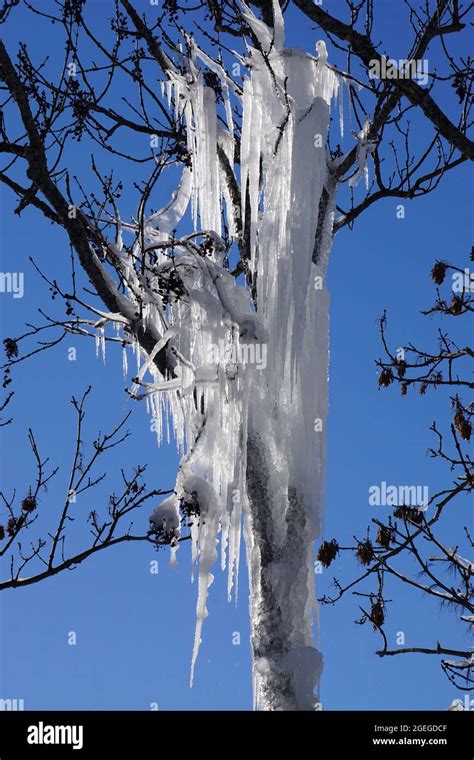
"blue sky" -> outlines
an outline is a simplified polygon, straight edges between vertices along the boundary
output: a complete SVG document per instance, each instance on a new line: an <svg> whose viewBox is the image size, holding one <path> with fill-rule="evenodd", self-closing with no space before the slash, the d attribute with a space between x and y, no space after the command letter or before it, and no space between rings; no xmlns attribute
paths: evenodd
<svg viewBox="0 0 474 760"><path fill-rule="evenodd" d="M216 571L193 690L188 687L194 627L196 587L190 584L190 560L186 546L181 547L177 569L168 568L168 555L140 545L110 549L74 570L34 586L0 594L0 697L23 698L27 709L149 709L154 702L162 709L251 709L251 686L245 567L241 566L240 595L237 607L226 602L226 576ZM374 360L381 355L377 319L386 308L389 315L389 341L396 346L412 341L423 347L434 347L438 319L421 317L419 310L430 305L435 292L428 274L436 257L466 266L472 242L472 174L465 165L446 177L437 193L407 204L405 219L396 219L396 199L380 202L359 219L353 231L343 230L336 239L330 264L331 324L330 405L328 436L326 538L338 537L346 546L356 532L360 537L372 517L387 509L368 506L368 486L385 482L428 484L432 493L449 483L449 473L425 454L433 442L428 428L435 418L446 425L449 391L401 397L395 388L379 392ZM158 449L144 407L131 403L124 391L120 353L108 345L106 365L96 358L93 341L72 339L18 367L14 374L16 394L11 409L16 423L0 430L2 489L24 491L34 476L34 464L28 448L27 431L31 426L41 449L61 471L41 500L43 521L56 514L64 497L74 438L74 416L68 400L92 384L86 439L111 427L132 407L131 437L122 448L111 451L107 464L108 484L76 504L78 521L94 507L99 510L117 483L121 466L148 463L148 485L167 488L173 485L177 458L173 448ZM445 709L458 694L442 675L435 658L407 655L381 660L373 654L381 642L368 628L353 624L359 614L357 598L348 597L335 607L321 609L321 647L326 661L320 694L325 709ZM30 209L19 218L12 215L14 199L0 187L2 270L25 272L25 298L13 299L10 294L0 294L2 337L20 333L23 322L37 319L37 307L57 308L27 259L31 254L52 277L68 277L68 251L63 235ZM406 588L392 587L386 630L393 647L397 631L404 631L407 646L455 645L461 640L448 612ZM41 35L35 34L23 9L16 9L8 24L8 47L13 53L19 39L30 42L36 54L62 49L58 30L45 23ZM380 15L377 36L387 42L387 53L402 59L410 38L402 21L403 2L376 2ZM312 50L320 36L294 9L287 15L288 44ZM317 578L319 594L328 591L333 575L346 580L358 569L345 555ZM82 170L91 149L86 143L67 156L72 171ZM95 28L104 27L111 10L107 0L94 0ZM455 519L446 521L446 542L460 537ZM126 170L124 204L132 209L131 172ZM422 121L416 122L415 145L428 138ZM466 326L448 325L463 343L469 339ZM159 207L172 189L172 178L163 182ZM76 346L77 361L68 361L67 348ZM150 561L159 560L159 575L150 574ZM87 533L78 527L74 540L87 540ZM77 645L68 646L68 632L77 634ZM328 43L330 59L344 65ZM458 502L459 512L469 509L466 500ZM61 65L52 54L49 66ZM140 518L146 528L148 510ZM326 7L337 13L336 1Z"/></svg>

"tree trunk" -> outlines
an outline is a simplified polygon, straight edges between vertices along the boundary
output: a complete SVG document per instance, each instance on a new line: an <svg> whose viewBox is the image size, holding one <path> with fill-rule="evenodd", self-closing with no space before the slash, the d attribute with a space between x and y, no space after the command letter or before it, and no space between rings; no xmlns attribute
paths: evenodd
<svg viewBox="0 0 474 760"><path fill-rule="evenodd" d="M257 708L263 710L282 710L289 711L314 709L313 689L319 678L322 667L322 656L312 645L311 626L312 613L315 603L313 585L313 541L306 514L296 487L290 486L287 494L276 496L271 487L271 480L269 447L257 432L250 429L247 446L247 488L249 503L249 521L251 536L247 537L250 595L251 643L254 679L254 696ZM276 511L284 511L285 537L283 542L276 537L278 532ZM274 498L280 502L275 510Z"/></svg>

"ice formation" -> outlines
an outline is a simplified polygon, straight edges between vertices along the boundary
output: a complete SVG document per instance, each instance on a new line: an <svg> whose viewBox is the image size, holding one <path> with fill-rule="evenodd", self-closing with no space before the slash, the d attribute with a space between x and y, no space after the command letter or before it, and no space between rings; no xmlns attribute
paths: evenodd
<svg viewBox="0 0 474 760"><path fill-rule="evenodd" d="M257 703L263 704L262 682L275 667L292 684L298 708L309 709L322 668L322 657L313 645L312 628L315 611L313 542L320 532L323 512L328 365L328 297L325 282L335 204L335 184L327 170L326 142L332 101L337 95L342 108L341 78L328 64L325 42L317 42L317 56L284 46L284 25L279 3L274 1L275 27L269 30L242 2L243 13L259 45L247 47L247 70L242 89L189 38L186 68L170 68L163 91L185 124L191 165L184 170L179 188L168 205L144 220L144 244L139 235L130 257L123 254L121 240L116 240L116 251L130 299L142 303L144 322L155 325L156 347L147 357L135 342L138 366L132 392L146 396L160 442L171 424L181 457L174 493L157 507L151 518L152 528L168 535L174 562L181 528L188 520L192 537L192 562L198 585L197 618L191 673L192 682L220 540L221 567L227 567L229 600L237 585L242 528L245 535L255 637L261 636L261 656L255 656L254 674ZM239 222L218 154L221 149L233 167L235 151L231 97L240 101L242 112L240 151L241 219L249 218L249 266L257 285L254 303L244 283L238 284L226 265L221 221L225 212L231 236L238 237ZM258 505L268 514L274 559L267 568L255 534L249 489L249 473L257 464L248 462L249 441L261 449L267 469L264 490L267 503ZM202 63L220 79L226 121L218 118L215 90L205 84ZM152 360L165 345L174 363L174 377L163 378ZM271 631L270 615L262 601L262 584L269 588L279 612L280 631ZM190 205L195 232L183 237L172 237ZM358 136L358 175L362 175L370 148L365 133ZM255 348L267 346L266 364L236 362L234 357L255 355ZM279 663L274 661L272 638L286 640ZM176 297L163 302L159 284L165 282ZM327 195L322 218L319 210L323 192ZM320 238L317 257L313 254L318 229Z"/></svg>

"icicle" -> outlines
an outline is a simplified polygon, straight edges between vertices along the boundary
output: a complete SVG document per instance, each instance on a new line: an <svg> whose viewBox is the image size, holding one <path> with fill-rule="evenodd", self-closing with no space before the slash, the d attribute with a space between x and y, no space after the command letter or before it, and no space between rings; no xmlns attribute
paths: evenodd
<svg viewBox="0 0 474 760"><path fill-rule="evenodd" d="M175 103L174 114L176 120L179 115L180 110L181 92L181 84L179 80L176 80L174 87L174 95Z"/></svg>
<svg viewBox="0 0 474 760"><path fill-rule="evenodd" d="M245 76L244 80L242 125L241 136L241 154L240 158L241 174L241 186L242 196L241 200L242 206L242 219L245 219L246 203L246 191L248 179L251 133L252 91L252 86L249 78Z"/></svg>
<svg viewBox="0 0 474 760"><path fill-rule="evenodd" d="M125 346L123 346L122 351L122 364L123 376L126 381L128 374L128 362L127 351Z"/></svg>
<svg viewBox="0 0 474 760"><path fill-rule="evenodd" d="M165 418L166 426L166 440L168 445L170 445L171 441L170 423L169 402L169 397L167 394L165 397L166 401L163 401L164 408L163 413Z"/></svg>
<svg viewBox="0 0 474 760"><path fill-rule="evenodd" d="M234 129L230 96L230 88L236 94L238 94L237 88L224 69L220 64L212 59L199 48L193 40L193 49L196 54L210 70L214 72L219 78L222 91L228 129L233 141Z"/></svg>
<svg viewBox="0 0 474 760"><path fill-rule="evenodd" d="M284 20L279 1L277 0L273 0L274 36L274 46L275 50L279 52L283 50L285 33L284 26Z"/></svg>
<svg viewBox="0 0 474 760"><path fill-rule="evenodd" d="M193 159L193 166L194 182L197 189L197 207L202 228L221 234L221 224L219 178L219 164L217 154L217 117L215 103L215 94L212 89L203 85L202 75L200 75L197 84L191 91L194 132Z"/></svg>
<svg viewBox="0 0 474 760"><path fill-rule="evenodd" d="M200 532L206 534L200 542L201 546L199 568L198 591L198 598L196 608L196 621L195 634L191 665L190 686L193 685L195 667L200 647L203 622L208 615L208 611L206 606L209 588L213 582L214 578L210 569L215 562L217 557L217 552L216 548L217 540L218 525L216 521L217 515L210 513Z"/></svg>
<svg viewBox="0 0 474 760"><path fill-rule="evenodd" d="M221 519L221 570L224 572L226 568L227 552L229 537L229 528L230 520L229 516L226 512Z"/></svg>
<svg viewBox="0 0 474 760"><path fill-rule="evenodd" d="M173 90L173 81L171 80L167 80L166 83L166 95L169 108L170 107L171 107L172 94Z"/></svg>
<svg viewBox="0 0 474 760"><path fill-rule="evenodd" d="M339 87L338 97L339 107L339 119L340 135L342 139L344 135L344 93L345 85L343 82Z"/></svg>
<svg viewBox="0 0 474 760"><path fill-rule="evenodd" d="M191 527L191 581L194 582L194 571L198 558L199 532L199 524L197 519L193 519Z"/></svg>
<svg viewBox="0 0 474 760"><path fill-rule="evenodd" d="M268 53L271 49L273 44L273 36L272 32L266 24L255 16L249 7L244 2L240 1L239 2L243 10L242 15L247 22L258 39L264 53ZM281 21L279 25L281 35ZM283 40L281 40L281 44L283 44Z"/></svg>

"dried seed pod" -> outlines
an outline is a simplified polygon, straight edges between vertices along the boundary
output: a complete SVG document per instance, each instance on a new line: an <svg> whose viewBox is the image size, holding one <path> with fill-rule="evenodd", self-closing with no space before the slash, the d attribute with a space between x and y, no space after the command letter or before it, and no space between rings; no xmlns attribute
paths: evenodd
<svg viewBox="0 0 474 760"><path fill-rule="evenodd" d="M396 362L396 367L398 374L399 378L403 378L404 377L406 373L407 365L405 361L404 360L400 360Z"/></svg>
<svg viewBox="0 0 474 760"><path fill-rule="evenodd" d="M383 624L385 620L384 607L382 602L378 601L378 602L374 603L371 608L370 619L373 624L374 629L380 628Z"/></svg>
<svg viewBox="0 0 474 760"><path fill-rule="evenodd" d="M29 513L33 512L36 508L37 504L36 498L30 493L22 502L21 507L23 511Z"/></svg>
<svg viewBox="0 0 474 760"><path fill-rule="evenodd" d="M318 552L317 556L317 560L321 562L324 567L329 567L332 562L336 557L339 551L339 546L336 540L332 539L330 542L324 541L321 545Z"/></svg>
<svg viewBox="0 0 474 760"><path fill-rule="evenodd" d="M376 541L379 545L387 549L389 548L390 544L393 540L393 529L385 525L381 525L377 534Z"/></svg>
<svg viewBox="0 0 474 760"><path fill-rule="evenodd" d="M435 284L440 285L443 283L446 275L446 271L447 267L445 263L438 260L433 267L431 272L431 276Z"/></svg>
<svg viewBox="0 0 474 760"><path fill-rule="evenodd" d="M454 419L454 423L460 435L464 440L469 441L471 437L472 430L472 426L470 421L464 416L463 410L459 404L458 404L456 413Z"/></svg>
<svg viewBox="0 0 474 760"><path fill-rule="evenodd" d="M417 524L421 524L423 521L423 512L419 509L403 506L397 507L394 511L394 516L397 518L407 520L413 523Z"/></svg>
<svg viewBox="0 0 474 760"><path fill-rule="evenodd" d="M449 307L449 312L454 315L458 315L462 312L463 306L463 301L461 297L457 295L453 295L451 302L450 309Z"/></svg>
<svg viewBox="0 0 474 760"><path fill-rule="evenodd" d="M369 565L375 557L373 546L370 540L368 538L366 541L359 543L359 544L356 550L356 555L361 564L365 566Z"/></svg>
<svg viewBox="0 0 474 760"><path fill-rule="evenodd" d="M13 537L18 529L19 521L17 518L12 517L8 520L7 527L7 532L10 537Z"/></svg>
<svg viewBox="0 0 474 760"><path fill-rule="evenodd" d="M378 381L379 387L388 387L392 383L394 379L392 371L388 368L384 368L380 373Z"/></svg>
<svg viewBox="0 0 474 760"><path fill-rule="evenodd" d="M13 338L7 338L3 341L5 353L8 359L12 360L18 357L19 351L17 343Z"/></svg>

